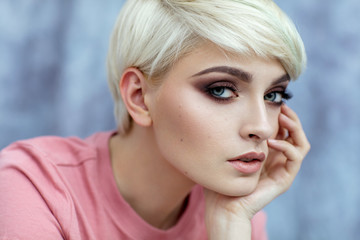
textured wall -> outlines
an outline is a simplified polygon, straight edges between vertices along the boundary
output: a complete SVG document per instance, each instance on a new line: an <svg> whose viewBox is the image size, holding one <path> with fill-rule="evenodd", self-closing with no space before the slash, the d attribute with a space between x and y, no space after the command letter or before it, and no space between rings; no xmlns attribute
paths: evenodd
<svg viewBox="0 0 360 240"><path fill-rule="evenodd" d="M360 218L359 214L360 198L360 103L359 99L360 79L360 2L356 0L337 1L333 0L304 0L300 1L278 0L276 2L291 16L298 27L306 46L308 55L308 67L306 73L292 87L294 97L290 105L294 107L302 118L304 127L312 145L311 152L305 160L301 172L292 188L268 207L269 220L269 229L272 239L304 239L308 240L317 239L359 239L360 231Z"/></svg>
<svg viewBox="0 0 360 240"><path fill-rule="evenodd" d="M337 1L333 0L304 0L300 1L276 0L279 5L292 17L303 37L307 49L309 64L306 72L289 88L294 94L294 99L289 103L300 115L313 148L305 160L300 173L291 189L268 206L268 228L270 239L279 240L301 239L312 240L322 240L357 239L360 234L360 219L359 215L360 197L360 102L358 96L360 89L360 2L356 0ZM95 131L114 129L111 98L106 83L105 60L109 35L122 2L113 0L99 1L83 1L1 0L0 5L0 149L15 140L47 134L87 136Z"/></svg>
<svg viewBox="0 0 360 240"><path fill-rule="evenodd" d="M20 138L27 138L42 134L73 135L85 136L97 130L114 128L111 97L107 87L105 62L110 34L122 2L113 0L103 1L67 1L55 0L51 1L33 0L1 0L0 6L0 147Z"/></svg>

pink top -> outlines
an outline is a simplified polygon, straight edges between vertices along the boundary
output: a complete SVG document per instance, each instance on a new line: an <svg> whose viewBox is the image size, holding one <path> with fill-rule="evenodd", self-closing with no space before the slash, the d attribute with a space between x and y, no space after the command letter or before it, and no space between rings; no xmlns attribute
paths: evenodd
<svg viewBox="0 0 360 240"><path fill-rule="evenodd" d="M168 230L160 230L153 227L140 218L123 198L119 192L112 172L108 145L109 139L114 132L96 133L84 140L78 138L42 137L15 143L4 149L0 154L0 239L87 239L154 239L158 240L169 239L206 239L206 233L204 221L204 200L201 186L195 186L190 196L188 206L183 215L176 225ZM267 239L265 228L265 214L261 212L254 217L252 224L253 230L252 239L261 240Z"/></svg>

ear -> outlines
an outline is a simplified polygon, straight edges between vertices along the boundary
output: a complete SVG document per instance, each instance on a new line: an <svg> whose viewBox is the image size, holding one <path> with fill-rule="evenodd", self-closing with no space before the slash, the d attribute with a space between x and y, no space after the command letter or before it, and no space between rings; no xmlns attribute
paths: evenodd
<svg viewBox="0 0 360 240"><path fill-rule="evenodd" d="M142 72L136 68L130 67L125 70L119 83L120 92L124 103L130 115L134 121L139 125L144 127L151 126L152 122L149 112L144 100L144 95L146 91L146 79Z"/></svg>

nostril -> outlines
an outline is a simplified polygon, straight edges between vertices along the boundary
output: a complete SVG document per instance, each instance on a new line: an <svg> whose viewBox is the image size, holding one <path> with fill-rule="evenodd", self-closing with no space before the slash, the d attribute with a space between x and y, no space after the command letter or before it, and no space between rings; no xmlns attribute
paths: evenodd
<svg viewBox="0 0 360 240"><path fill-rule="evenodd" d="M249 134L249 138L256 138L258 136L254 134Z"/></svg>

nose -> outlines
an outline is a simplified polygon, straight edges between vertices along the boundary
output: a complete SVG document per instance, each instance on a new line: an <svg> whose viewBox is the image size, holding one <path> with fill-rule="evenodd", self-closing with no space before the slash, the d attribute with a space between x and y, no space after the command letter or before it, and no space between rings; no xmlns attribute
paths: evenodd
<svg viewBox="0 0 360 240"><path fill-rule="evenodd" d="M250 139L256 141L263 141L269 139L272 135L274 131L274 123L272 124L271 120L269 114L265 104L263 101L260 103L250 105L246 113L242 115L242 125L240 130L240 134L243 139Z"/></svg>

